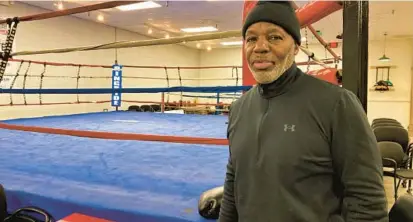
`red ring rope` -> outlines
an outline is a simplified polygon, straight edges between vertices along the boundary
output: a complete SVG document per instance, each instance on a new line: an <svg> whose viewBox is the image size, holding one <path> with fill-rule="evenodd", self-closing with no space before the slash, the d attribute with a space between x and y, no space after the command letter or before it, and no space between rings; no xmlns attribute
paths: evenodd
<svg viewBox="0 0 413 222"><path fill-rule="evenodd" d="M124 133L102 132L96 131L74 130L54 128L43 127L29 126L16 125L12 124L0 123L0 128L5 129L12 130L16 130L41 133L74 136L80 137L95 138L105 139L126 140L149 141L164 142L175 143L196 144L219 145L228 145L228 140L226 139L211 138L191 137L177 136L155 135L142 134Z"/></svg>

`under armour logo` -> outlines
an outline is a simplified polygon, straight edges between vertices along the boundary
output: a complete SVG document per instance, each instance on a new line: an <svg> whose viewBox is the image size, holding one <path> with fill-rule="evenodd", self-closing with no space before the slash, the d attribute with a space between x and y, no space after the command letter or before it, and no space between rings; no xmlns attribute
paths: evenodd
<svg viewBox="0 0 413 222"><path fill-rule="evenodd" d="M291 125L285 124L284 127L284 131L287 132L288 130L292 132L296 131L295 130L295 125Z"/></svg>

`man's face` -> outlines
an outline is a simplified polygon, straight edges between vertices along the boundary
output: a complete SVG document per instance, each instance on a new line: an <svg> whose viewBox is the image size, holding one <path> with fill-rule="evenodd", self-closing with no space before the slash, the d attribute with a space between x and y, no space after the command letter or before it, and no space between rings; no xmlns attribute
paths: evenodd
<svg viewBox="0 0 413 222"><path fill-rule="evenodd" d="M298 53L299 49L294 40L283 28L274 24L265 22L259 22L250 26L246 32L244 48L249 67L256 81L261 84L271 83L277 79L293 64L295 56Z"/></svg>

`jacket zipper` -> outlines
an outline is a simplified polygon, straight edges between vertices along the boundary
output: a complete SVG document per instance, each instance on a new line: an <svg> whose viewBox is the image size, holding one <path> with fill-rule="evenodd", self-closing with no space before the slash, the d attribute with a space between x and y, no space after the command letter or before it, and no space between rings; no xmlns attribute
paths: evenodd
<svg viewBox="0 0 413 222"><path fill-rule="evenodd" d="M270 100L268 99L264 99L266 100L265 105L266 105L264 113L261 115L259 127L258 132L258 142L257 153L257 157L256 164L259 165L260 161L262 145L261 142L261 138L262 138L261 134L263 122L265 119L267 115L269 107Z"/></svg>

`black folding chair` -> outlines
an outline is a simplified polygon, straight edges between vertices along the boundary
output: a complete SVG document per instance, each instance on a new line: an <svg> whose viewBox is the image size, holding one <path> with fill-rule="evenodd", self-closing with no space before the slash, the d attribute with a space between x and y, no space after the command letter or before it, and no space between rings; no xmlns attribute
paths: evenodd
<svg viewBox="0 0 413 222"><path fill-rule="evenodd" d="M397 200L392 207L389 213L389 222L413 222L413 196L406 194L397 199Z"/></svg>
<svg viewBox="0 0 413 222"><path fill-rule="evenodd" d="M400 122L395 119L391 118L377 118L373 120L372 123L373 125L373 123L384 122L393 122L401 124L400 123Z"/></svg>
<svg viewBox="0 0 413 222"><path fill-rule="evenodd" d="M413 179L413 170L407 167L410 158L403 150L400 144L395 142L383 141L378 143L378 147L381 154L383 163L383 167L392 168L392 171L385 171L382 173L386 176L392 176L394 180L394 193L395 201L398 197L398 190L402 181L411 180Z"/></svg>
<svg viewBox="0 0 413 222"><path fill-rule="evenodd" d="M135 112L140 110L140 107L137 105L132 105L128 107L128 111L135 111Z"/></svg>

